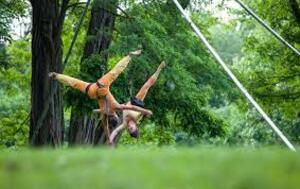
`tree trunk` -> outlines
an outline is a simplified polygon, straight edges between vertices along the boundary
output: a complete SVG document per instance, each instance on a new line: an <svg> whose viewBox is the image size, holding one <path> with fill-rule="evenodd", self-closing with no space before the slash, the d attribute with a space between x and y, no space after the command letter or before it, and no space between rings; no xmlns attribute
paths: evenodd
<svg viewBox="0 0 300 189"><path fill-rule="evenodd" d="M91 16L84 51L81 62L81 78L88 81L96 81L106 71L108 55L107 51L111 42L115 19L118 0L105 1L107 0L95 0L91 12ZM103 129L101 126L105 122L106 118L99 122L99 118L91 113L92 107L85 104L91 104L91 102L83 102L88 100L86 99L80 99L81 102L73 103L70 123L69 140L69 145L84 144L103 144L105 140ZM96 106L94 102L94 109Z"/></svg>
<svg viewBox="0 0 300 189"><path fill-rule="evenodd" d="M61 7L58 0L31 0L32 10L32 60L31 103L30 133L29 138L31 145L36 146L50 145L55 146L62 144L63 140L63 104L61 91L58 87L54 93L53 97L48 100L50 92L53 90L53 85L48 76L49 71L62 72L62 48L61 33L63 21L65 17L65 13L68 2L68 0L63 0ZM46 112L46 116L42 116L44 110ZM48 104L44 102L49 102Z"/></svg>

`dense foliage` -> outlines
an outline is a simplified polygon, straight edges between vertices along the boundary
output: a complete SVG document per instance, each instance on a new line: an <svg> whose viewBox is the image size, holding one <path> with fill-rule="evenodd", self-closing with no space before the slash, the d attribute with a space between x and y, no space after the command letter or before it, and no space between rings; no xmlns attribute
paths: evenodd
<svg viewBox="0 0 300 189"><path fill-rule="evenodd" d="M148 94L145 100L146 106L153 110L154 115L151 119L157 124L159 130L170 130L175 133L180 132L185 132L191 137L195 136L198 137L206 134L212 137L220 136L224 135L226 124L215 116L210 111L205 109L211 97L225 92L219 92L231 87L225 76L214 62L205 49L198 43L197 39L184 21L174 7L167 4L162 4L149 3L147 4L137 4L129 5L129 9L128 14L132 17L122 22L118 22L116 29L117 31L114 37L114 42L111 48L112 53L118 54L127 52L138 47L143 48L143 54L132 62L127 72L120 77L112 89L120 101L127 101L129 97L135 94L146 80L155 70L161 61L166 61L167 67L162 73L158 81ZM204 28L214 23L214 19L210 18L204 22L199 21L199 25ZM115 58L110 63L111 67L116 62ZM194 17L200 17L203 15L195 14Z"/></svg>
<svg viewBox="0 0 300 189"><path fill-rule="evenodd" d="M1 108L0 111L0 146L5 144L6 146L19 145L24 145L27 143L28 129L29 110L30 88L30 75L31 71L30 66L30 57L31 59L30 46L28 40L24 39L12 43L8 48L7 51L9 55L8 59L9 61L9 68L3 69L0 70L0 89L1 96L0 103Z"/></svg>
<svg viewBox="0 0 300 189"><path fill-rule="evenodd" d="M251 27L251 32L244 32L244 41L242 50L244 56L235 63L234 68L252 93L259 101L280 127L295 141L299 141L299 107L300 103L299 72L299 57L270 34L262 27L257 24L253 19L244 19L248 17L242 16L242 30L247 31ZM248 5L252 8L276 31L284 38L295 47L299 49L300 45L300 41L299 2L294 0L286 1L277 0L279 1L247 1Z"/></svg>
<svg viewBox="0 0 300 189"><path fill-rule="evenodd" d="M23 0L0 0L0 51L0 68L2 67L7 68L9 65L8 59L8 55L6 49L6 44L12 40L12 21L17 19L25 15L26 2Z"/></svg>
<svg viewBox="0 0 300 189"><path fill-rule="evenodd" d="M17 19L25 15L25 8L27 8L26 2L22 0L1 0L0 3L0 73L0 93L1 97L0 102L0 147L5 146L24 145L27 143L28 129L28 109L29 103L28 103L30 87L30 80L29 76L30 72L30 68L29 64L30 60L30 47L29 42L25 38L18 41L12 42L13 37L12 35L14 28L12 28L12 22Z"/></svg>

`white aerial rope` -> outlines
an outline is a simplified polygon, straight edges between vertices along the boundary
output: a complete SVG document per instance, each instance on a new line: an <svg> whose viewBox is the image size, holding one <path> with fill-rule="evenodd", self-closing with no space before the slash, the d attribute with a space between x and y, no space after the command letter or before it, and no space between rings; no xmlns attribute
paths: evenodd
<svg viewBox="0 0 300 189"><path fill-rule="evenodd" d="M200 31L198 27L197 27L186 13L182 7L177 0L173 0L177 7L180 11L186 20L191 26L194 31L197 35L210 51L217 60L220 65L222 66L225 71L230 77L246 97L263 117L266 121L279 136L292 151L297 151L294 147L290 142L278 128L260 106L253 98L244 87L231 71L227 66L219 55L216 51L210 44L205 37Z"/></svg>

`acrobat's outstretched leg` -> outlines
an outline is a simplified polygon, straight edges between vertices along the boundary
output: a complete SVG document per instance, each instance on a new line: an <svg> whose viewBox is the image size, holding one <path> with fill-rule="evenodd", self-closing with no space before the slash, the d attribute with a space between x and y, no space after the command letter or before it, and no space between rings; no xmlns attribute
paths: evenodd
<svg viewBox="0 0 300 189"><path fill-rule="evenodd" d="M128 65L132 58L132 56L136 56L141 54L141 50L137 50L137 51L132 52L128 55L123 58L115 65L113 69L100 78L99 82L104 85L106 86L110 86L113 81L121 74Z"/></svg>
<svg viewBox="0 0 300 189"><path fill-rule="evenodd" d="M166 65L164 61L159 65L159 66L156 71L147 81L142 87L138 93L137 93L136 97L141 100L143 101L148 92L149 89L153 86L157 79L161 71Z"/></svg>
<svg viewBox="0 0 300 189"><path fill-rule="evenodd" d="M89 84L88 82L85 82L81 80L65 75L53 72L52 72L48 74L49 76L50 77L54 79L75 89L80 90L80 91L85 93L86 91L86 89Z"/></svg>

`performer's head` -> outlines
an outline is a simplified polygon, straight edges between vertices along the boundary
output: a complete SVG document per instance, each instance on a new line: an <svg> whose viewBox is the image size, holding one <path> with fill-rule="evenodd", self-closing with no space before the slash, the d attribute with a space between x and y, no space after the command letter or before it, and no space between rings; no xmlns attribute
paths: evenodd
<svg viewBox="0 0 300 189"><path fill-rule="evenodd" d="M135 138L139 138L139 130L137 126L136 120L133 118L129 116L127 118L128 133L129 131L130 136ZM133 105L144 108L144 102L136 97L131 97L130 102Z"/></svg>
<svg viewBox="0 0 300 189"><path fill-rule="evenodd" d="M139 131L136 123L133 119L129 119L127 123L128 125L128 131L131 137L138 138L139 138Z"/></svg>
<svg viewBox="0 0 300 189"><path fill-rule="evenodd" d="M119 123L119 119L117 115L109 115L108 117L108 121L111 128L111 129L115 129L118 125Z"/></svg>

